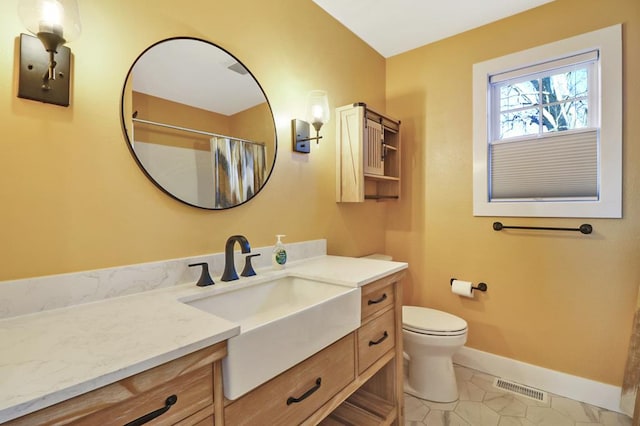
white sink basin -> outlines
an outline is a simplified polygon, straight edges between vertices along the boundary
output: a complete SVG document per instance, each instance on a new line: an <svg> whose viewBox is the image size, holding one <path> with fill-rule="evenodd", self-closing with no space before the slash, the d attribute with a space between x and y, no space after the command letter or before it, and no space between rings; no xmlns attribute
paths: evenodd
<svg viewBox="0 0 640 426"><path fill-rule="evenodd" d="M223 380L225 397L233 400L288 369L359 327L360 323L360 289L294 277L284 277L275 280L187 302L191 306L239 324L241 329L240 334L228 340L228 356L223 359Z"/></svg>

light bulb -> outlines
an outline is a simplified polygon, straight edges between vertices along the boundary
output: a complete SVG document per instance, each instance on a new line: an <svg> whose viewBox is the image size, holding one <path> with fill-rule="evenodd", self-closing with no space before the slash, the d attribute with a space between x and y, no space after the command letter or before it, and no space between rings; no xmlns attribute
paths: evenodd
<svg viewBox="0 0 640 426"><path fill-rule="evenodd" d="M18 7L18 12L19 16L27 30L40 37L40 34L52 34L62 39L62 44L71 41L79 36L81 32L81 25L78 7L77 0L19 0Z"/></svg>
<svg viewBox="0 0 640 426"><path fill-rule="evenodd" d="M328 123L330 116L328 97L327 92L322 90L314 90L309 93L307 100L307 118L318 132L322 125Z"/></svg>
<svg viewBox="0 0 640 426"><path fill-rule="evenodd" d="M42 4L41 14L38 25L38 32L47 32L56 34L62 37L63 35L63 26L64 8L62 4L56 1L44 1Z"/></svg>

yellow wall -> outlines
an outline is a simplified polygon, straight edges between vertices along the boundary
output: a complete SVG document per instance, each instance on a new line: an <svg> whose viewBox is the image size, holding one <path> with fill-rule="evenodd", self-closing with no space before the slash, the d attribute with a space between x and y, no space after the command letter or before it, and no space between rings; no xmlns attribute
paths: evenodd
<svg viewBox="0 0 640 426"><path fill-rule="evenodd" d="M387 59L387 112L403 120L403 200L388 209L386 248L394 257L410 262L409 279L405 288L406 302L445 310L465 318L469 324L468 346L548 368L616 385L621 383L640 274L640 187L640 146L640 89L637 79L640 74L640 2L636 0L557 0L541 7L478 29ZM493 217L472 217L472 64L499 56L623 22L624 75L623 220L573 219L500 218L505 224L520 225L576 227L585 222L591 223L595 230L592 235L524 232L496 232L492 230ZM488 284L489 290L472 300L451 295L449 283L451 277Z"/></svg>
<svg viewBox="0 0 640 426"><path fill-rule="evenodd" d="M327 237L330 254L359 255L383 250L411 264L405 289L407 301L447 310L468 320L470 327L468 346L568 373L620 385L639 277L640 190L638 186L640 93L636 76L640 75L640 6L637 0L559 0L523 14L386 60L338 24L310 1L194 0L189 8L168 0L157 0L151 8L139 1L80 2L84 33L70 45L74 54L72 106L65 108L17 98L17 36L24 31L17 16L17 0L5 0L0 7L0 53L0 94L0 236L0 281L12 279L120 265L221 251L228 235L243 232L255 246L271 245L274 233L285 233L289 242ZM596 232L590 236L493 232L490 228L494 218L473 218L471 183L471 67L473 63L620 22L624 23L625 74L624 157L624 220L589 220ZM279 146L274 172L265 189L249 203L227 211L205 211L180 204L157 189L138 168L125 143L120 122L120 98L125 77L135 58L153 42L173 36L201 37L231 51L254 73L267 95L275 115ZM403 120L403 199L396 203L335 204L335 117L322 131L324 138L309 156L291 153L290 119L302 117L307 91L318 88L328 90L332 107L361 100ZM449 294L449 277L488 282L489 292L471 301ZM580 219L508 219L508 223L574 227Z"/></svg>
<svg viewBox="0 0 640 426"><path fill-rule="evenodd" d="M133 110L138 113L137 118L183 127L221 134L231 134L229 127L231 122L227 116L202 109L138 92L132 92L132 100ZM135 142L144 142L170 146L210 151L210 136L202 135L138 122L134 122L134 134ZM127 129L132 125L127 122Z"/></svg>
<svg viewBox="0 0 640 426"><path fill-rule="evenodd" d="M307 92L317 88L328 90L332 107L360 100L383 108L384 104L385 60L310 1L284 0L265 2L254 0L194 0L188 6L168 0L157 0L151 9L146 3L121 0L79 2L84 34L69 44L74 56L71 106L67 108L17 98L17 36L24 31L17 14L17 0L6 0L0 4L0 77L0 227L0 280L5 280L174 258L222 251L227 237L240 232L255 246L273 245L275 233L287 234L286 243L327 237L329 251L334 254L359 255L384 249L385 204L341 205L335 204L335 119L322 129L323 141L309 156L291 153L290 119L303 116ZM206 211L180 204L160 191L145 177L129 153L120 123L120 98L125 78L133 61L144 49L158 40L176 36L200 37L224 47L242 61L260 81L274 112L280 148L273 174L264 190L247 204L225 211Z"/></svg>
<svg viewBox="0 0 640 426"><path fill-rule="evenodd" d="M138 92L131 92L132 100L132 108L138 113L137 118L224 135L229 135L238 138L261 143L267 147L267 152L271 153L275 151L275 131L269 104L265 102L228 116ZM135 140L165 145L180 146L203 150L210 150L209 136L197 134L136 122L135 127ZM271 154L269 164L274 160ZM132 123L127 123L129 129Z"/></svg>
<svg viewBox="0 0 640 426"><path fill-rule="evenodd" d="M229 117L230 123L230 135L249 140L264 143L267 148L268 158L272 157L274 143L273 138L266 138L264 137L273 133L273 123L270 119L269 105L265 102L235 114Z"/></svg>

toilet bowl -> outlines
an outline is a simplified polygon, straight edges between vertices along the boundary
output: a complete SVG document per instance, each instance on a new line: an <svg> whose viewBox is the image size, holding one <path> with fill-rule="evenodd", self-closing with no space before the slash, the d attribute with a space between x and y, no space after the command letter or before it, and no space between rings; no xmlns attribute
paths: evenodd
<svg viewBox="0 0 640 426"><path fill-rule="evenodd" d="M405 356L408 360L408 366L405 378L405 392L422 399L438 402L451 402L458 399L458 390L451 356L465 344L467 337L467 323L463 319L445 312L427 308L414 306L403 306L403 341Z"/></svg>

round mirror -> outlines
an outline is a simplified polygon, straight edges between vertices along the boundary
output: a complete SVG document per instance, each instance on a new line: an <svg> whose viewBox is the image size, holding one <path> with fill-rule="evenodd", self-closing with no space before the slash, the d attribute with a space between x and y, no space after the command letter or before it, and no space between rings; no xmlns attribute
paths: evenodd
<svg viewBox="0 0 640 426"><path fill-rule="evenodd" d="M179 37L161 41L149 47L136 59L127 76L122 95L122 124L131 152L144 173L163 191L181 202L204 209L226 209L242 204L255 196L266 183L275 162L277 143L273 114L264 92L250 71L235 57L225 50L209 42L193 38Z"/></svg>

